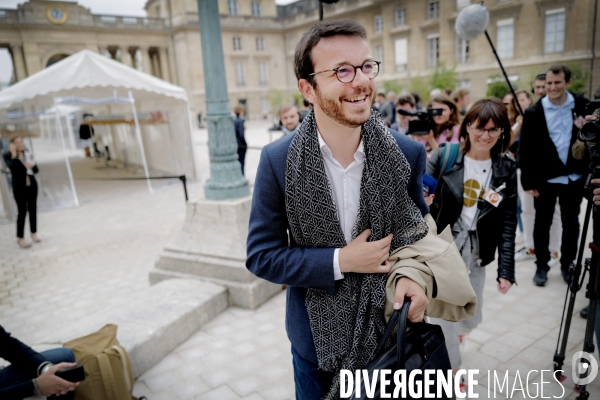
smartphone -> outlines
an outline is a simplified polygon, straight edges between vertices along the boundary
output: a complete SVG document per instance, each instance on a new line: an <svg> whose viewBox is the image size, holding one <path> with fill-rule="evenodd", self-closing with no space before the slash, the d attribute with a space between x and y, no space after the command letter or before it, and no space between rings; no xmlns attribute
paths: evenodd
<svg viewBox="0 0 600 400"><path fill-rule="evenodd" d="M79 382L85 380L85 373L83 365L78 365L75 367L66 369L56 372L55 375L61 378L70 382Z"/></svg>

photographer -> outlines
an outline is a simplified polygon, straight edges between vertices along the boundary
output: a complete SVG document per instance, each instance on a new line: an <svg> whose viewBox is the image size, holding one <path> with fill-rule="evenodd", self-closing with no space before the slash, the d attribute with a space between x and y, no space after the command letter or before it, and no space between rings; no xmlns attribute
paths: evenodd
<svg viewBox="0 0 600 400"><path fill-rule="evenodd" d="M538 286L544 286L547 281L547 275L550 268L548 264L551 258L549 247L549 234L557 198L559 202L563 227L560 264L563 279L568 282L570 278L569 266L576 257L579 232L579 216L584 184L582 177L587 171L588 161L575 159L569 150L576 140L582 121L588 99L567 91L571 81L571 71L565 65L555 65L546 72L546 96L525 111L521 133L521 143L519 149L519 156L521 172L521 182L524 190L533 196L536 211L533 235L537 269L533 281ZM539 154L544 154L544 160L540 160Z"/></svg>
<svg viewBox="0 0 600 400"><path fill-rule="evenodd" d="M50 396L49 399L55 399L54 395L66 400L74 398L72 392L78 384L61 379L54 374L58 371L77 366L72 350L65 348L60 348L38 353L12 336L0 325L0 357L10 362L10 366L0 369L0 399L5 400L19 400L32 396Z"/></svg>
<svg viewBox="0 0 600 400"><path fill-rule="evenodd" d="M415 100L412 95L399 96L396 102L396 106L395 109L397 114L401 110L412 112L416 112L416 104ZM398 114L396 120L396 122L392 124L390 128L402 134L407 134L409 127L409 121L415 117Z"/></svg>
<svg viewBox="0 0 600 400"><path fill-rule="evenodd" d="M458 109L455 103L446 95L441 94L432 98L428 104L428 108L440 108L443 110L442 114L433 116L434 128L427 136L413 136L414 139L424 144L428 155L434 150L438 148L441 143L459 143L459 128Z"/></svg>

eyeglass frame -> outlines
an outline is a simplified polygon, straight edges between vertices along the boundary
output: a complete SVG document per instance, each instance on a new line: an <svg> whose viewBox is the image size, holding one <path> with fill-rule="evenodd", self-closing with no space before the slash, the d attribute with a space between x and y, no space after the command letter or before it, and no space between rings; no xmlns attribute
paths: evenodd
<svg viewBox="0 0 600 400"><path fill-rule="evenodd" d="M377 74L368 80L371 80L378 76L380 69L381 61L377 61L372 59L369 59L364 61L361 65L357 66L350 64L345 63L335 68L312 73L308 75L311 77L315 75L326 72L334 71L335 75L339 82L344 83L351 83L356 77L357 69L363 70L362 69L366 63L371 61L377 64ZM337 72L342 66L350 66L354 68L354 75L352 79L348 82L344 82L338 77Z"/></svg>
<svg viewBox="0 0 600 400"><path fill-rule="evenodd" d="M500 137L503 133L504 130L502 128L486 129L482 129L476 128L471 125L471 123L468 123L467 126L474 130L473 134L479 137L483 136L484 133L487 132L489 137L492 138L496 138ZM492 130L497 130L498 132L497 136L493 136L491 133ZM476 131L480 131L482 133L476 133Z"/></svg>

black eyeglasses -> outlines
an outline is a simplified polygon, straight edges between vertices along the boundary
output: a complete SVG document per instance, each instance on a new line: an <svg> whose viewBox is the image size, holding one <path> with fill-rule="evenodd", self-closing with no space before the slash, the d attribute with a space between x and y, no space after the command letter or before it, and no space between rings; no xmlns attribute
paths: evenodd
<svg viewBox="0 0 600 400"><path fill-rule="evenodd" d="M313 76L318 74L331 71L335 72L338 80L343 83L349 83L353 81L356 75L356 70L360 69L365 76L370 79L374 78L378 75L379 69L381 62L372 60L366 60L362 65L356 66L349 64L343 64L336 68L321 71L309 74L309 76Z"/></svg>

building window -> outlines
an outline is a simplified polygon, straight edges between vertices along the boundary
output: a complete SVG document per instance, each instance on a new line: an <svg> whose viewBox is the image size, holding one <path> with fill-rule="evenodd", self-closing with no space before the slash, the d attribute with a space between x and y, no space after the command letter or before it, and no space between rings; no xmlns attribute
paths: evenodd
<svg viewBox="0 0 600 400"><path fill-rule="evenodd" d="M405 26L406 24L406 10L403 8L399 8L395 10L395 26Z"/></svg>
<svg viewBox="0 0 600 400"><path fill-rule="evenodd" d="M437 35L432 35L428 36L427 41L428 45L427 60L427 68L436 68L438 63L439 57L439 35L435 34Z"/></svg>
<svg viewBox="0 0 600 400"><path fill-rule="evenodd" d="M233 40L233 49L236 51L241 51L242 49L241 41L241 37L234 37Z"/></svg>
<svg viewBox="0 0 600 400"><path fill-rule="evenodd" d="M458 83L458 88L470 89L471 88L471 84L470 80L459 80Z"/></svg>
<svg viewBox="0 0 600 400"><path fill-rule="evenodd" d="M375 34L382 33L383 31L383 19L381 15L378 15L374 17L374 32Z"/></svg>
<svg viewBox="0 0 600 400"><path fill-rule="evenodd" d="M499 20L497 23L497 51L500 58L509 59L513 58L514 54L514 21L511 17L510 19Z"/></svg>
<svg viewBox="0 0 600 400"><path fill-rule="evenodd" d="M268 74L267 67L267 63L265 62L261 62L258 64L259 74L259 85L262 86L267 86L268 84L267 76Z"/></svg>
<svg viewBox="0 0 600 400"><path fill-rule="evenodd" d="M241 62L237 62L236 64L235 62L236 76L236 82L238 87L244 87L246 83L245 82L245 75L244 64Z"/></svg>
<svg viewBox="0 0 600 400"><path fill-rule="evenodd" d="M264 39L262 38L256 38L256 47L257 51L264 51Z"/></svg>
<svg viewBox="0 0 600 400"><path fill-rule="evenodd" d="M545 36L545 53L558 53L564 51L565 27L565 8L546 11Z"/></svg>
<svg viewBox="0 0 600 400"><path fill-rule="evenodd" d="M270 112L270 105L269 98L267 97L261 97L261 110L262 112L265 116L269 114Z"/></svg>
<svg viewBox="0 0 600 400"><path fill-rule="evenodd" d="M238 0L228 0L228 7L229 15L235 16L238 15Z"/></svg>
<svg viewBox="0 0 600 400"><path fill-rule="evenodd" d="M429 1L428 3L427 18L428 20L432 19L436 19L439 18L439 1Z"/></svg>
<svg viewBox="0 0 600 400"><path fill-rule="evenodd" d="M469 5L470 5L471 1L469 0L457 0L457 10L460 10L465 7Z"/></svg>
<svg viewBox="0 0 600 400"><path fill-rule="evenodd" d="M408 52L407 51L407 39L405 38L403 39L399 39L395 41L395 58L396 72L401 72L406 71L407 67Z"/></svg>
<svg viewBox="0 0 600 400"><path fill-rule="evenodd" d="M379 45L375 47L374 58L375 56L375 61L379 61L381 62L380 67L380 71L378 72L382 73L383 71L383 64L384 66L383 59L383 46L381 45Z"/></svg>
<svg viewBox="0 0 600 400"><path fill-rule="evenodd" d="M252 14L253 16L257 17L261 16L261 3L257 1L253 1L251 4Z"/></svg>
<svg viewBox="0 0 600 400"><path fill-rule="evenodd" d="M462 64L468 64L470 61L470 42L461 38L457 36L456 49L456 59L457 63Z"/></svg>

